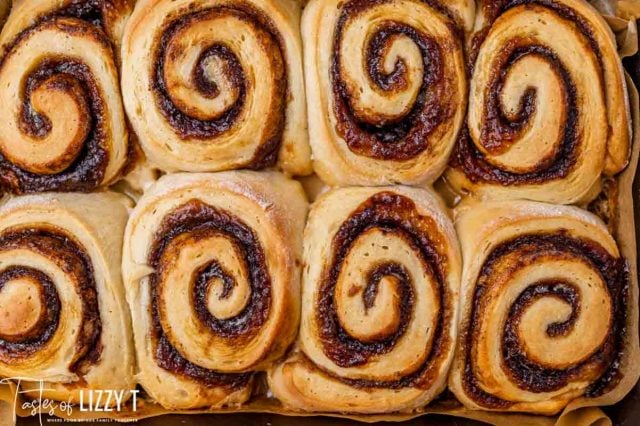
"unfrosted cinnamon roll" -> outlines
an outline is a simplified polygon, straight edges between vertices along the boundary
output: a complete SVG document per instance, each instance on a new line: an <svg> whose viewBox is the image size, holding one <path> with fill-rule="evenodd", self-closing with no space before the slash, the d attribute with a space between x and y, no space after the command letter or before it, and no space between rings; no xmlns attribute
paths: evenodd
<svg viewBox="0 0 640 426"><path fill-rule="evenodd" d="M300 5L293 0L143 0L138 2L127 27L123 49L123 91L126 109L147 156L166 171L216 171L241 168L260 169L276 165L289 174L307 174L310 170L309 150L307 140L299 26Z"/></svg>
<svg viewBox="0 0 640 426"><path fill-rule="evenodd" d="M302 31L305 48L305 70L310 140L314 157L314 169L329 184L349 185L407 184L433 181L442 173L463 120L467 95L463 49L464 32L473 24L474 2L467 0L443 1L393 0L373 1L361 0L311 0L304 10Z"/></svg>
<svg viewBox="0 0 640 426"><path fill-rule="evenodd" d="M453 226L436 196L432 191L403 187L337 189L321 195L312 208L305 232L302 313L298 349L287 359L269 371L269 385L275 396L290 408L307 411L374 413L410 410L426 404L443 389L455 345L461 257Z"/></svg>
<svg viewBox="0 0 640 426"><path fill-rule="evenodd" d="M17 193L48 191L88 191L110 184L118 178L132 153L120 95L118 73L119 63L117 59L124 22L132 8L130 0L75 1L69 0L24 0L15 3L0 36L0 114L3 118L0 128L0 185L5 190Z"/></svg>
<svg viewBox="0 0 640 426"><path fill-rule="evenodd" d="M614 392L624 375L638 368L628 359L637 359L637 337L626 332L637 318L627 318L627 311L632 303L628 268L606 226L595 216L578 208L523 201L504 201L465 205L456 210L456 229L460 238L464 262L461 289L461 324L456 355L449 380L450 388L464 405L473 409L528 412L550 414L558 412L571 401L578 398L594 399ZM622 398L628 389L607 402L612 403Z"/></svg>
<svg viewBox="0 0 640 426"><path fill-rule="evenodd" d="M122 237L128 214L124 196L109 193L93 194L64 194L50 193L13 198L0 207L0 322L0 377L21 380L20 390L32 390L34 396L78 403L82 392L90 389L127 391L135 388L133 343L130 321L121 279L120 266ZM44 381L43 386L33 381Z"/></svg>
<svg viewBox="0 0 640 426"><path fill-rule="evenodd" d="M217 407L242 403L250 396L253 372L264 369L288 347L297 332L299 313L299 282L302 230L306 212L306 203L301 186L275 173L225 172L216 174L176 174L164 176L145 193L134 210L126 230L123 259L123 273L131 309L140 371L138 379L151 397L167 408Z"/></svg>
<svg viewBox="0 0 640 426"><path fill-rule="evenodd" d="M614 36L603 17L585 0L482 0L471 46L472 75L468 116L468 129L463 130L453 152L446 178L459 191L469 191L496 198L522 198L566 204L583 201L602 174L615 175L627 165L630 143L630 116L624 75Z"/></svg>

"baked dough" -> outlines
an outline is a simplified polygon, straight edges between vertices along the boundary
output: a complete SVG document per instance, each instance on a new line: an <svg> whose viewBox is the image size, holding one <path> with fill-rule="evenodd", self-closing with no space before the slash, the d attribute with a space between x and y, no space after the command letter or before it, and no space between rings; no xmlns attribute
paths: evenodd
<svg viewBox="0 0 640 426"><path fill-rule="evenodd" d="M149 159L166 171L217 171L241 168L260 169L276 165L288 174L308 174L311 170L307 137L299 26L300 6L296 0L141 0L137 4L126 31L123 49L123 96L130 120Z"/></svg>
<svg viewBox="0 0 640 426"><path fill-rule="evenodd" d="M623 170L629 159L631 124L625 79L614 35L604 19L586 0L523 1L487 0L481 2L470 50L473 67L470 87L467 126L462 132L452 156L446 178L458 192L474 192L490 198L528 199L564 204L584 202L599 192L595 188L602 174L610 176Z"/></svg>
<svg viewBox="0 0 640 426"><path fill-rule="evenodd" d="M296 349L287 359L270 370L268 377L271 391L287 408L315 412L381 413L409 410L424 406L443 390L455 343L461 259L453 226L437 196L431 191L405 187L335 189L322 195L313 205L305 232L302 313L299 339Z"/></svg>
<svg viewBox="0 0 640 426"><path fill-rule="evenodd" d="M212 174L176 174L164 176L145 193L134 210L126 230L123 259L123 274L133 321L139 369L138 381L152 398L168 409L229 406L242 403L250 397L254 372L265 369L284 352L297 334L300 303L299 281L302 231L307 207L301 185L276 173L237 172Z"/></svg>

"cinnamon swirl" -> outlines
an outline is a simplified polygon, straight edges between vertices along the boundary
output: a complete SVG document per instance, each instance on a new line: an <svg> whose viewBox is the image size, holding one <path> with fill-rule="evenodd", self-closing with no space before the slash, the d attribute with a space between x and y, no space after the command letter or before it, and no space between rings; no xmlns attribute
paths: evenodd
<svg viewBox="0 0 640 426"><path fill-rule="evenodd" d="M134 210L126 230L123 259L123 273L132 312L139 368L138 380L152 398L168 409L239 405L250 396L253 372L264 369L288 347L297 332L299 313L299 270L303 222L306 214L306 202L300 185L276 173L224 172L216 174L180 174L166 175L147 191Z"/></svg>
<svg viewBox="0 0 640 426"><path fill-rule="evenodd" d="M427 190L404 187L336 189L320 196L313 206L305 232L302 313L298 348L290 357L269 371L269 385L275 396L290 408L308 411L379 413L410 410L425 405L443 390L455 343L461 259L453 226L435 194Z"/></svg>
<svg viewBox="0 0 640 426"><path fill-rule="evenodd" d="M177 0L143 0L138 2L127 27L123 49L123 90L126 109L143 148L149 158L167 171L216 171L241 168L260 169L276 165L289 174L307 174L310 170L301 58L301 45L298 27L300 10L297 2L285 0Z"/></svg>
<svg viewBox="0 0 640 426"><path fill-rule="evenodd" d="M463 53L464 33L472 25L474 9L472 1L366 0L311 0L304 10L302 28L305 51L305 77L307 87L310 141L313 150L315 170L326 183L337 185L413 184L433 181L443 172L462 121L466 107L467 91Z"/></svg>
<svg viewBox="0 0 640 426"><path fill-rule="evenodd" d="M98 187L109 185L118 178L132 153L119 88L117 55L124 22L132 7L128 0L73 1L43 0L25 0L15 3L0 36L0 112L3 119L0 129L0 185L4 190L19 193L47 191L90 191Z"/></svg>
<svg viewBox="0 0 640 426"><path fill-rule="evenodd" d="M603 174L610 176L622 170L628 162L630 145L630 114L624 75L614 36L604 19L587 1L581 0L482 0L471 46L472 77L469 97L468 128L462 131L454 150L446 177L458 192L470 191L494 198L521 198L565 204L576 203L597 192L590 191Z"/></svg>
<svg viewBox="0 0 640 426"><path fill-rule="evenodd" d="M606 226L595 216L578 208L525 201L495 201L461 206L456 212L456 228L460 237L464 261L462 281L461 326L456 354L449 381L450 388L466 407L476 409L554 414L577 398L594 399L614 391L627 369L637 368L626 361L638 347L628 343L638 337L626 334L628 321L638 321L627 317L630 289L629 270Z"/></svg>
<svg viewBox="0 0 640 426"><path fill-rule="evenodd" d="M78 403L82 392L89 389L128 391L135 388L133 339L120 273L121 244L128 213L123 196L109 193L93 194L66 194L50 193L13 198L0 207L0 347L0 377L21 380L21 390L31 390L34 396ZM42 387L35 382L44 381Z"/></svg>

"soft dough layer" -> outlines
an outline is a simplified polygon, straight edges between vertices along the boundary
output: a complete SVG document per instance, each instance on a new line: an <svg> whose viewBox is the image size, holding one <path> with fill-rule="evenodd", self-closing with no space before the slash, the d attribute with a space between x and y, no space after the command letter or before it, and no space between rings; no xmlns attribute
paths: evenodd
<svg viewBox="0 0 640 426"><path fill-rule="evenodd" d="M583 201L599 192L593 190L602 175L613 175L623 170L628 161L631 135L629 106L623 70L614 35L603 18L588 2L581 0L501 0L482 1L470 47L472 69L467 126L461 133L452 156L446 178L458 192L470 191L494 198L521 198L565 204Z"/></svg>
<svg viewBox="0 0 640 426"><path fill-rule="evenodd" d="M243 168L260 169L275 165L290 174L306 174L310 172L309 148L307 143L305 97L303 81L299 30L300 6L296 0L143 0L138 2L126 30L123 48L123 92L126 109L146 154L155 163L167 171L216 171Z"/></svg>
<svg viewBox="0 0 640 426"><path fill-rule="evenodd" d="M474 3L468 0L442 1L394 0L372 1L358 0L311 0L304 10L302 26L308 111L310 115L309 130L315 170L326 183L338 185L414 184L434 181L443 171L463 120L466 108L467 90L463 52L464 34L473 24Z"/></svg>
<svg viewBox="0 0 640 426"><path fill-rule="evenodd" d="M132 153L120 93L118 57L124 22L133 8L131 0L80 2L69 0L23 0L15 3L0 36L0 114L3 118L0 128L0 185L2 189L17 193L49 191L80 191L87 192L112 183L119 177Z"/></svg>
<svg viewBox="0 0 640 426"><path fill-rule="evenodd" d="M28 382L44 380L42 397L78 403L83 390L123 390L126 397L130 396L129 390L135 389L133 341L120 270L122 238L128 215L126 197L112 193L90 194L49 194L13 198L0 207L0 334L0 376L22 379L21 388L34 389L34 395L39 397L40 385Z"/></svg>
<svg viewBox="0 0 640 426"><path fill-rule="evenodd" d="M461 259L453 226L437 196L430 191L405 187L335 189L323 195L314 203L305 231L302 312L300 334L296 350L284 361L269 371L269 385L275 396L290 408L308 411L379 413L410 410L425 405L444 388L455 342Z"/></svg>
<svg viewBox="0 0 640 426"><path fill-rule="evenodd" d="M504 201L479 204L465 203L456 210L456 229L460 237L464 262L461 289L461 327L456 355L448 384L459 400L468 408L477 409L555 414L576 398L595 399L616 392L619 398L605 402L610 404L620 399L628 390L617 393L616 388L626 374L637 376L637 337L624 333L637 318L627 318L631 284L627 264L603 223L593 215L577 208L524 201Z"/></svg>
<svg viewBox="0 0 640 426"><path fill-rule="evenodd" d="M133 320L139 368L138 380L151 397L167 408L217 407L242 403L250 397L253 372L265 369L284 352L295 336L298 326L300 300L299 279L303 229L307 206L301 186L276 173L224 172L216 174L176 174L164 176L144 194L134 210L126 230L123 259L123 273Z"/></svg>

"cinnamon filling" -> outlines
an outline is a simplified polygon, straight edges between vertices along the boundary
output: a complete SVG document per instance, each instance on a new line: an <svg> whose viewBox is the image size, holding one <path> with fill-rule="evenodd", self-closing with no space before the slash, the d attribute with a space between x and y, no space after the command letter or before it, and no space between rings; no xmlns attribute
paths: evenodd
<svg viewBox="0 0 640 426"><path fill-rule="evenodd" d="M519 236L496 247L487 258L477 279L469 325L464 338L465 367L463 381L465 392L478 404L486 408L497 409L509 408L513 403L484 391L474 373L473 348L476 344L474 330L478 329L483 317L491 314L483 310L485 295L493 281L492 276L497 273L494 269L509 254L518 253L518 264L513 266L513 272L535 262L542 255L571 256L579 259L598 271L608 291L612 308L612 325L603 344L589 357L566 369L551 368L537 363L529 358L517 332L518 324L524 313L537 299L553 297L559 299L571 306L571 315L564 321L550 324L545 331L550 338L570 334L580 313L580 293L573 284L560 280L534 282L521 293L510 308L502 339L502 356L505 371L513 382L521 389L538 393L555 391L582 377L597 376L586 391L586 396L598 396L617 383L621 377L619 370L619 360L623 350L626 319L626 301L629 283L626 261L612 256L603 248L593 241L574 238L563 232L555 234L532 234Z"/></svg>
<svg viewBox="0 0 640 426"><path fill-rule="evenodd" d="M269 50L269 59L276 74L269 77L275 85L272 113L263 119L269 120L270 125L253 158L247 167L251 169L261 169L275 164L282 139L285 123L286 98L288 89L287 80L286 62L283 50L284 43L274 25L264 13L249 5L234 5L233 8L226 6L214 7L184 15L170 22L165 28L154 49L155 64L153 73L152 88L161 112L179 137L199 139L204 143L215 143L215 138L239 125L240 116L246 106L248 83L238 57L229 47L221 44L214 44L205 49L198 59L191 77L198 91L206 97L216 97L218 92L216 85L206 75L204 68L206 62L214 58L225 63L224 72L237 96L233 104L216 117L209 119L204 119L188 112L188 106L180 105L172 97L165 76L165 68L172 59L169 54L169 47L180 31L198 22L225 16L236 17L252 25L257 37L266 38L262 42L263 46Z"/></svg>
<svg viewBox="0 0 640 426"><path fill-rule="evenodd" d="M393 381L357 380L340 377L335 378L354 387L365 388L381 388L428 387L435 379L442 355L451 342L445 331L446 326L452 321L451 314L452 295L447 291L445 278L448 268L448 261L437 249L445 244L435 222L431 218L419 215L413 201L403 196L390 192L380 192L367 200L343 223L333 239L333 256L323 274L316 302L316 320L319 326L319 333L325 355L341 367L351 367L365 364L371 357L389 352L403 335L409 321L418 319L412 318L414 302L414 285L408 273L402 265L392 262L379 265L368 273L367 286L363 293L364 304L370 308L375 298L378 284L383 277L392 277L399 283L400 323L396 330L383 338L364 341L354 339L341 325L335 309L334 292L343 263L358 237L370 229L377 228L400 237L418 254L425 272L438 284L435 290L441 309L437 324L429 326L435 327L434 343L424 363L413 373Z"/></svg>
<svg viewBox="0 0 640 426"><path fill-rule="evenodd" d="M173 347L161 325L158 298L161 292L159 287L172 284L164 280L166 269L171 267L171 260L166 256L173 244L188 244L201 238L206 238L212 234L223 235L239 248L238 252L243 254L243 267L247 273L251 293L245 306L237 315L223 319L217 318L210 313L207 304L211 283L218 279L223 283L220 298L228 297L236 284L234 278L215 261L209 262L195 272L192 278L192 301L199 320L219 336L232 339L240 344L258 333L268 317L271 305L271 282L263 249L257 236L252 229L240 219L225 211L194 199L184 204L165 217L157 232L149 257L149 262L156 271L150 278L152 305L151 313L156 362L161 367L168 371L185 376L211 386L227 386L233 389L245 386L252 377L252 373L232 374L223 373L203 368L188 361Z"/></svg>

